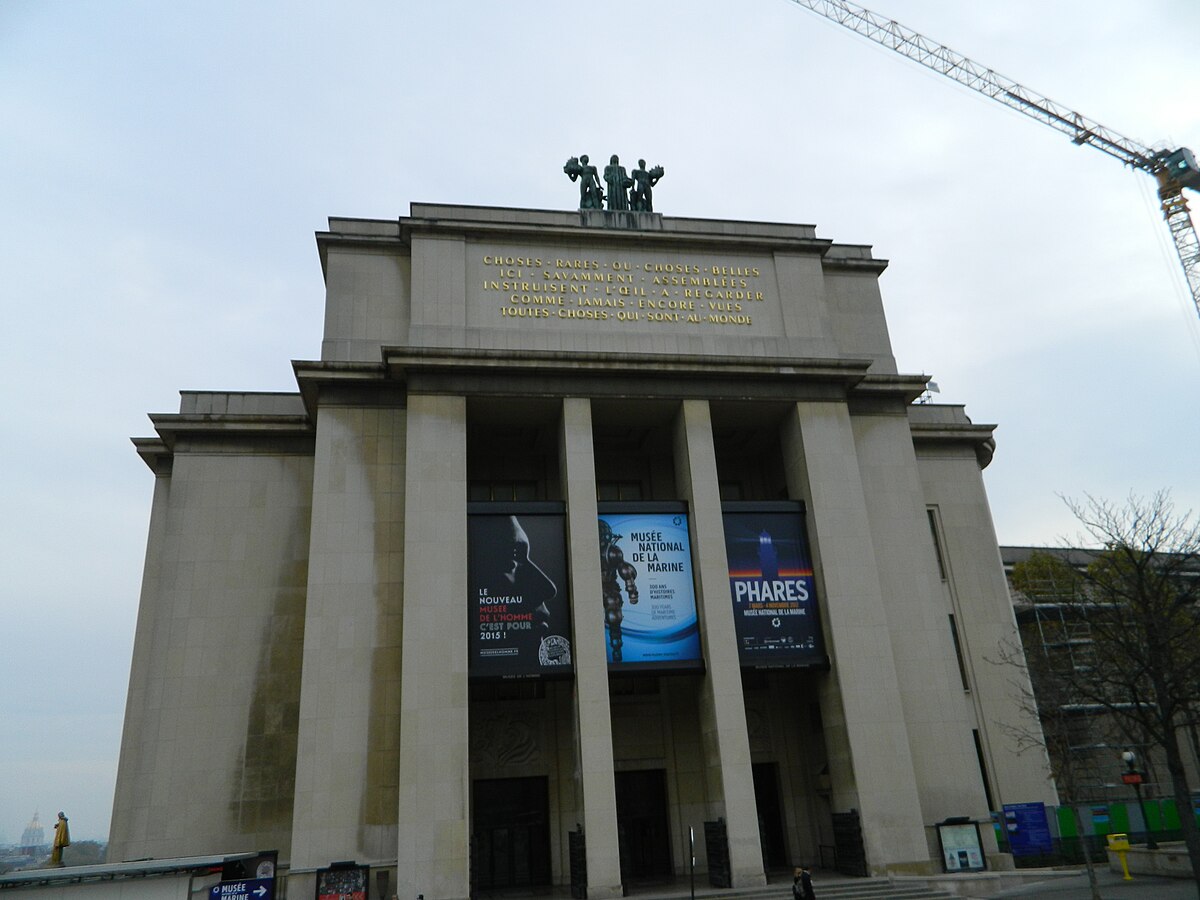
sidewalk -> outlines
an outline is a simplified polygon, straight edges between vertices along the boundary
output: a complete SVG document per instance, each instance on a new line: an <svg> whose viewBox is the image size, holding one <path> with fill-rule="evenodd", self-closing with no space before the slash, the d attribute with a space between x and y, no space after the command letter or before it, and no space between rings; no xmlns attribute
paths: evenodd
<svg viewBox="0 0 1200 900"><path fill-rule="evenodd" d="M1132 881L1125 881L1120 874L1111 872L1104 868L1097 868L1100 897L1104 900L1140 900L1145 897L1154 900L1195 900L1198 896L1197 884L1193 880L1136 875ZM1080 868L1077 877L1063 879L1041 884L1035 884L987 895L987 900L1014 897L1036 897L1051 900L1092 900L1086 870Z"/></svg>

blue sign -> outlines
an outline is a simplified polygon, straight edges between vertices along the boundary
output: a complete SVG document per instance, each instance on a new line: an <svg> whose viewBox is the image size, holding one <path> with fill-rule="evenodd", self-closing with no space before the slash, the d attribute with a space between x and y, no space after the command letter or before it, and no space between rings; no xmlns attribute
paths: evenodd
<svg viewBox="0 0 1200 900"><path fill-rule="evenodd" d="M1043 854L1053 852L1053 843L1044 803L1038 802L1007 804L1003 805L1003 819L1010 850L1014 856Z"/></svg>
<svg viewBox="0 0 1200 900"><path fill-rule="evenodd" d="M219 883L210 888L209 896L210 900L273 900L274 894L274 879L263 878Z"/></svg>
<svg viewBox="0 0 1200 900"><path fill-rule="evenodd" d="M683 512L602 512L599 518L601 562L608 660L612 668L687 668L700 666L701 655L687 515Z"/></svg>

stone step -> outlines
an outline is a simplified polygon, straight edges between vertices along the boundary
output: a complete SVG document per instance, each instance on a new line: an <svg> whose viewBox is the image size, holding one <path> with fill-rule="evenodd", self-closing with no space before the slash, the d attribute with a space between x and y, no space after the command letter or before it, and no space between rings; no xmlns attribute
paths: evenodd
<svg viewBox="0 0 1200 900"><path fill-rule="evenodd" d="M818 878L814 880L815 891L820 900L952 900L956 896L948 892L919 885L893 884L886 879L863 878L855 879L840 878L827 881ZM763 887L720 890L714 890L706 885L703 889L697 888L695 900L792 900L790 883L773 883ZM691 893L676 891L657 893L636 900L690 900Z"/></svg>

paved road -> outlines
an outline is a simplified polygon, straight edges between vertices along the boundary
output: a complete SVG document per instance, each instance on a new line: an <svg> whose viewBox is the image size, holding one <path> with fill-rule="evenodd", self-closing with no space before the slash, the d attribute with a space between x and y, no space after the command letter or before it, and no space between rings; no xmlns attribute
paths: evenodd
<svg viewBox="0 0 1200 900"><path fill-rule="evenodd" d="M1104 900L1186 900L1196 900L1200 895L1197 884L1192 880L1144 876L1135 876L1133 881L1124 881L1120 874L1110 872L1105 869L1097 869L1100 897ZM989 900L1014 897L1035 897L1050 900L1092 900L1085 870L1081 869L1077 877L1060 879L1047 883L1030 885L989 895Z"/></svg>

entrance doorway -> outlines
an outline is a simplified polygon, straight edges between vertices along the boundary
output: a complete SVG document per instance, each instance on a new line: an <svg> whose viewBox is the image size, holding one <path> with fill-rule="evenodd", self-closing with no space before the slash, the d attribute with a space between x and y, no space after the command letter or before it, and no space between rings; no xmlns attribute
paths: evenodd
<svg viewBox="0 0 1200 900"><path fill-rule="evenodd" d="M776 763L753 763L752 772L764 865L768 869L789 867L787 846L785 838L778 780L778 768Z"/></svg>
<svg viewBox="0 0 1200 900"><path fill-rule="evenodd" d="M666 778L665 770L615 772L615 782L620 861L623 882L665 880L673 876L670 848Z"/></svg>
<svg viewBox="0 0 1200 900"><path fill-rule="evenodd" d="M551 883L549 831L548 781L545 776L519 778L478 780L474 782L472 869L474 888L482 890L547 885Z"/></svg>

